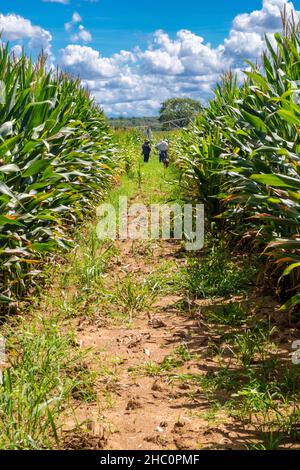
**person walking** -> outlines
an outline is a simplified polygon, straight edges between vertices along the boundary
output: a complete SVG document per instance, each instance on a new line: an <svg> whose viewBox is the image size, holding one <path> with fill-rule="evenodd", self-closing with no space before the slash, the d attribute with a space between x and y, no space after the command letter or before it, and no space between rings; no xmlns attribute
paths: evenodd
<svg viewBox="0 0 300 470"><path fill-rule="evenodd" d="M162 140L156 145L156 149L158 150L159 156L159 162L164 163L165 166L169 165L168 164L168 152L169 146L167 142L168 141Z"/></svg>
<svg viewBox="0 0 300 470"><path fill-rule="evenodd" d="M144 158L144 162L147 163L149 160L151 152L151 145L149 140L147 140L143 143L142 148L142 153Z"/></svg>

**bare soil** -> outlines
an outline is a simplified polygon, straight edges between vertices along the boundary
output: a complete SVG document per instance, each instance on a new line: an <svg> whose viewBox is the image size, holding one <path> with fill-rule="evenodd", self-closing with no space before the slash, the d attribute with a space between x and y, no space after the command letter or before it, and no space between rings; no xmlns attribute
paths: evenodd
<svg viewBox="0 0 300 470"><path fill-rule="evenodd" d="M86 448L123 449L133 450L138 449L245 449L245 444L256 436L222 410L212 413L213 403L193 380L179 380L180 376L188 374L210 374L219 366L207 353L207 346L214 332L209 330L198 315L177 307L183 299L180 295L160 295L150 310L134 314L131 322L125 321L109 321L96 325L88 318L81 317L74 320L81 348L92 348L93 358L88 365L97 375L97 393L98 403L75 403L77 423L85 423L86 433L74 433L75 422L73 412L69 414L65 428L65 447L70 448ZM143 242L134 247L131 242L117 242L119 256L111 261L107 282L113 284L116 280L129 273L135 275L137 280L159 270L161 265L166 259L174 261L179 268L184 262L180 244L166 241L161 241L154 245L152 257L143 256ZM190 357L169 370L159 369L165 357L172 357L177 348L183 346L189 353ZM228 361L233 360L228 350ZM105 311L98 314L105 317Z"/></svg>
<svg viewBox="0 0 300 470"><path fill-rule="evenodd" d="M84 349L91 348L92 353L86 365L96 376L95 385L97 400L89 402L74 400L73 408L67 411L64 428L64 448L71 449L142 450L175 449L246 449L249 442L258 442L260 438L254 428L232 417L223 405L230 398L230 394L220 391L215 399L201 388L195 377L215 374L223 364L209 352L210 343L218 344L219 339L213 327L205 322L201 313L202 309L213 304L210 300L197 301L190 305L188 299L176 292L160 293L152 306L139 312L133 312L130 318L121 305L114 316L107 315L107 304L103 304L96 317L86 317L84 312L73 320L79 346ZM105 283L107 287L113 289L117 283L122 283L129 276L138 283L148 276L161 274L167 261L176 271L185 265L185 257L180 242L161 240L150 242L116 241L116 253L111 260L107 269ZM248 306L253 306L263 318L272 318L277 303L271 298L262 297L260 292L254 292L247 300ZM290 346L293 334L290 330L286 336L278 336L277 341L280 346L283 360L289 360ZM221 359L231 368L235 369L239 367L230 347L226 345ZM224 303L227 299L215 299L215 303ZM179 352L188 351L187 356Z"/></svg>

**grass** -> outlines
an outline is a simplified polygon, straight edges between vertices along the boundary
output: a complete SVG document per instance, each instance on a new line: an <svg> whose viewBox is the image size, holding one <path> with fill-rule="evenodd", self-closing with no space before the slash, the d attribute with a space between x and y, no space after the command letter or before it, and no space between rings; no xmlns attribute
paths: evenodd
<svg viewBox="0 0 300 470"><path fill-rule="evenodd" d="M230 349L233 354L229 360L224 354L225 349L219 345L216 351L218 356L214 358L214 366L206 372L197 374L193 373L187 374L172 375L172 380L177 380L196 385L205 397L236 420L246 429L254 429L253 442L247 442L248 449L257 448L272 450L284 445L291 445L300 438L300 430L298 424L300 413L299 401L300 397L300 367L282 362L277 348L270 340L270 331L267 326L257 325L239 332L233 331L230 337ZM215 324L215 316L206 320ZM224 322L224 326L228 327L228 317ZM220 324L220 316L217 323ZM236 326L235 317L233 323Z"/></svg>
<svg viewBox="0 0 300 470"><path fill-rule="evenodd" d="M143 163L140 153L140 146L142 142L142 136L137 133L133 139L132 133L118 133L121 143L122 151L128 160L128 165L120 183L111 191L107 200L118 213L120 197L127 196L129 206L136 198L145 205L165 202L167 197L173 197L177 187L174 183L178 172L172 164L167 171L163 165L158 165L158 156L153 152L148 164ZM159 273L152 273L139 282L131 273L115 281L113 286L102 284L102 292L99 293L103 307L109 317L131 320L133 315L144 310L149 310L160 293L173 290L174 284L174 276L170 274L171 262L165 262ZM158 243L151 240L142 242L132 241L131 253L134 258L140 257L150 260L153 255L154 244Z"/></svg>
<svg viewBox="0 0 300 470"><path fill-rule="evenodd" d="M197 387L198 393L191 392L191 397L197 404L200 394L224 412L228 419L233 418L238 425L253 435L253 439L247 438L244 445L250 449L266 449L270 450L293 445L300 437L298 422L300 413L300 367L293 365L288 357L274 340L279 331L278 325L263 315L257 316L261 307L253 302L249 303L249 290L255 286L258 263L251 264L248 258L241 256L232 257L223 247L218 244L212 247L205 248L205 254L187 259L183 282L185 297L181 302L181 308L189 311L191 316L199 318L207 331L207 342L203 353L213 361L212 367L207 367L200 373L169 374L169 379L190 384L193 391ZM196 303L199 298L208 300L206 306ZM211 300L220 296L228 298L221 302ZM234 298L238 294L238 301Z"/></svg>
<svg viewBox="0 0 300 470"><path fill-rule="evenodd" d="M177 269L179 268L174 260L169 260L165 261L161 260L158 270L150 274L149 277L150 282L159 285L160 293L162 295L178 294L182 292L181 271Z"/></svg>
<svg viewBox="0 0 300 470"><path fill-rule="evenodd" d="M192 360L201 366L205 359L194 353L188 339L159 362L147 361L127 370L134 376L160 377L193 385L186 393L195 406L202 394L212 406L202 417L212 423L217 419L217 411L221 411L247 429L252 429L256 439L247 443L248 448L274 449L298 439L300 368L282 362L279 349L272 340L273 324L264 320L256 321L255 312L245 306L249 289L254 286L257 270L256 260L230 254L222 244L212 244L198 256L187 257L187 266L181 270L174 261L160 261L149 274L125 273L120 268L120 275L110 276L110 270L122 263L121 255L110 240L99 241L95 232L95 223L89 221L77 233L76 246L49 275L49 290L42 295L41 305L36 301L36 308L43 311L43 315L32 315L26 320L4 325L3 332L7 340L10 368L4 374L4 384L0 392L0 448L19 449L57 448L61 446L63 420L67 411L78 404L104 402L108 408L115 404L114 388L118 380L116 369L122 358L115 358L116 365L102 364L97 373L91 372L85 361L86 352L80 350L70 327L73 317L87 318L94 324L111 322L116 325L119 320L129 325L136 314L151 310L159 295L175 293L185 296L181 302L182 311L200 320L199 325L207 328L208 341L205 352L213 366L200 373L181 373L182 368ZM134 200L136 195L145 203L164 202L174 196L172 185L167 182L165 176L175 179L176 171L172 166L168 172L152 160L148 165L135 161L131 166L129 155L126 171L120 184L113 189L108 200L118 209L119 196L126 195ZM154 252L154 245L150 243L132 243L131 256L136 260L149 262ZM239 300L231 298L225 302L199 309L196 298L233 297L239 294ZM109 385L102 391L100 400L95 387L100 376ZM136 151L136 145L129 146L130 153ZM192 342L196 341L198 334L193 334Z"/></svg>
<svg viewBox="0 0 300 470"><path fill-rule="evenodd" d="M109 262L116 252L111 243L99 241L95 233L95 227L91 222L87 222L76 235L77 245L71 252L67 254L63 263L57 263L54 269L44 272L45 292L41 290L39 299L35 298L27 313L28 317L18 321L5 323L1 329L1 334L5 337L10 368L4 374L4 383L0 390L0 449L50 449L60 447L62 439L62 426L65 412L80 402L96 403L98 399L95 386L99 376L85 365L85 358L88 353L78 347L69 319L78 316L93 316L96 321L99 308L98 293L102 291L103 281Z"/></svg>
<svg viewBox="0 0 300 470"><path fill-rule="evenodd" d="M160 279L150 275L141 280L132 275L128 274L117 279L112 282L108 276L106 271L102 271L101 282L89 290L85 290L79 294L71 290L70 296L66 299L57 299L55 303L58 307L62 315L67 318L71 317L80 316L96 317L100 315L103 322L121 323L125 322L129 327L134 316L140 312L148 312L152 309L153 305L161 293L163 288Z"/></svg>
<svg viewBox="0 0 300 470"><path fill-rule="evenodd" d="M114 290L108 293L110 306L114 310L122 310L122 314L131 321L133 316L133 315L139 312L150 310L157 297L160 292L160 286L158 282L153 283L150 279L145 278L142 282L132 278L129 274L116 283Z"/></svg>
<svg viewBox="0 0 300 470"><path fill-rule="evenodd" d="M202 298L210 298L220 296L236 295L244 292L250 287L255 285L255 275L257 272L257 264L244 257L238 258L227 251L225 247L219 246L213 246L207 257L187 257L188 266L184 271L184 284L188 294L195 297Z"/></svg>
<svg viewBox="0 0 300 470"><path fill-rule="evenodd" d="M65 333L58 318L45 319L38 316L32 318L30 322L25 320L15 324L6 324L2 329L2 333L5 338L8 356L9 368L3 373L3 384L0 390L0 449L51 449L59 446L62 437L61 430L62 423L61 418L75 394L79 400L95 398L92 394L92 385L93 381L88 370L82 366L86 353L74 347L74 337L72 332Z"/></svg>
<svg viewBox="0 0 300 470"><path fill-rule="evenodd" d="M159 204L166 203L166 200L180 201L179 186L175 183L179 176L178 171L174 165L172 165L166 170L163 165L157 165L155 159L159 159L157 155L153 154L148 164L141 164L141 198L145 204L149 205L152 204Z"/></svg>
<svg viewBox="0 0 300 470"><path fill-rule="evenodd" d="M230 302L210 307L205 310L204 315L210 322L222 325L227 325L235 327L243 325L246 321L249 315L244 306L243 306L238 302Z"/></svg>
<svg viewBox="0 0 300 470"><path fill-rule="evenodd" d="M255 328L253 329L248 329L244 332L237 334L235 338L235 344L237 348L238 353L237 354L241 361L242 365L246 368L250 367L254 362L258 354L262 362L265 358L265 348L267 343L267 339L265 335L263 330L259 328Z"/></svg>
<svg viewBox="0 0 300 470"><path fill-rule="evenodd" d="M150 308L161 290L161 277L153 275L142 281L138 281L129 275L108 289L106 285L107 273L111 262L119 258L113 242L97 240L94 222L89 221L75 233L75 247L65 255L63 262L57 262L52 269L45 269L44 274L45 292L40 288L40 299L32 297L32 304L27 313L28 317L14 322L8 322L0 329L6 340L9 366L3 377L3 385L0 390L0 449L51 449L60 447L62 439L62 429L65 413L71 410L78 403L96 403L98 399L96 391L97 374L91 371L85 363L86 352L80 349L71 327L71 320L77 316L83 317L91 316L95 322L114 311L121 310L122 314L130 318L136 313ZM119 195L133 196L146 177L145 168L139 164L139 173L134 172L134 163L132 169L129 165L120 185L111 192L109 199L117 208ZM174 357L166 358L163 368L171 368L175 361L182 361L186 353L181 349ZM147 170L153 179L146 198L153 194L155 183L154 177L155 171L150 164ZM112 406L112 396L109 390L102 395L108 406ZM165 273L170 268L166 264ZM76 414L74 409L74 418L76 422ZM152 252L149 246L149 257ZM101 375L105 376L104 368Z"/></svg>
<svg viewBox="0 0 300 470"><path fill-rule="evenodd" d="M116 252L111 243L99 241L96 236L94 223L88 222L75 234L76 245L71 252L65 254L64 262L56 263L52 269L46 269L43 274L44 289L40 288L39 297L33 297L24 317L14 321L9 321L1 326L1 333L5 338L10 369L4 372L3 385L0 389L0 449L51 449L60 447L63 438L62 429L65 413L78 403L93 403L98 401L95 385L99 377L86 366L85 361L88 352L79 348L70 321L75 316L93 316L96 321L99 308L98 294L102 289L104 276L109 262Z"/></svg>
<svg viewBox="0 0 300 470"><path fill-rule="evenodd" d="M283 444L290 445L298 440L300 436L299 423L300 411L296 401L299 397L299 388L296 396L290 392L283 394L280 386L284 381L284 375L290 373L289 367L277 375L275 366L273 370L275 374L272 380L267 380L263 373L259 374L258 371L232 368L220 365L216 371L203 374L187 374L173 375L172 379L196 385L201 392L212 404L212 408L208 413L215 418L215 409L225 411L227 415L231 416L246 429L252 429L254 442L244 443L250 449L258 449L275 450ZM295 382L299 384L299 370L293 372Z"/></svg>
<svg viewBox="0 0 300 470"><path fill-rule="evenodd" d="M297 391L299 377L297 370L288 364L283 364L279 354L279 349L272 340L274 326L268 321L260 319L259 324L256 319L256 308L252 310L247 305L247 295L256 285L256 279L260 264L256 258L229 253L224 243L211 239L209 244L199 256L187 256L187 267L171 279L170 287L172 292L185 293L185 298L181 301L182 309L199 316L210 326L209 331L214 333L205 352L213 354L214 367L206 372L197 374L177 374L177 370L190 360L194 356L185 345L174 351L160 362L148 361L128 371L135 375L139 374L154 377L164 377L170 380L178 380L192 384L197 390L192 387L188 395L192 401L198 402L199 393L204 395L214 407L237 420L242 427L255 429L254 433L257 447L274 449L286 442L290 443L298 437L295 424L298 414L299 391ZM143 197L148 203L157 200L151 174L152 170L150 163L147 167L147 188ZM230 300L220 304L198 309L194 306L193 301L198 298L211 299L217 297L225 297ZM137 180L143 189L143 168L141 164ZM164 280L164 274L158 273L153 277ZM250 448L253 443L249 441L246 445ZM211 412L213 421L216 412ZM127 295L127 301L132 297ZM238 294L239 300L234 299Z"/></svg>

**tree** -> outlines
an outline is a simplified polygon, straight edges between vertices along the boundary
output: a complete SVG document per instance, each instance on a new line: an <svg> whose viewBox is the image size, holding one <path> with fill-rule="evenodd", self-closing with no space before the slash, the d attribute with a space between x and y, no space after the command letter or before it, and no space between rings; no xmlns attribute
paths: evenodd
<svg viewBox="0 0 300 470"><path fill-rule="evenodd" d="M183 127L187 125L190 121L196 115L202 110L202 106L200 102L190 98L173 98L167 100L163 102L160 111L160 115L159 119L163 126L163 129L167 129L177 127Z"/></svg>

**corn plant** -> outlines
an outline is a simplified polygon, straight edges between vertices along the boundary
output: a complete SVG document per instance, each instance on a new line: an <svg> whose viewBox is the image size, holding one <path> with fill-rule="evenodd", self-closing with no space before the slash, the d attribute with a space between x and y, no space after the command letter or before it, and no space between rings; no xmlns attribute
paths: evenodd
<svg viewBox="0 0 300 470"><path fill-rule="evenodd" d="M0 283L0 304L9 303L24 294L29 281L39 272L40 264L45 255L55 250L67 248L71 243L70 228L82 220L84 216L107 190L117 159L104 115L79 82L60 72L47 69L45 58L41 57L34 63L24 55L18 60L10 55L8 46L1 46L0 51L0 77L5 87L5 103L0 105L0 262L1 266Z"/></svg>
<svg viewBox="0 0 300 470"><path fill-rule="evenodd" d="M272 265L283 288L283 298L293 297L282 308L288 308L300 302L300 295L297 291L300 279L300 219L299 191L300 187L300 140L299 136L300 118L299 92L300 74L299 62L300 58L300 38L298 25L283 18L283 32L275 34L276 48L266 36L266 50L262 57L260 66L249 62L243 84L238 86L237 79L232 73L228 73L216 88L214 98L207 107L183 135L177 151L179 156L178 163L182 170L182 178L195 198L205 203L208 219L218 221L222 231L232 236L254 241L265 254L266 265Z"/></svg>

